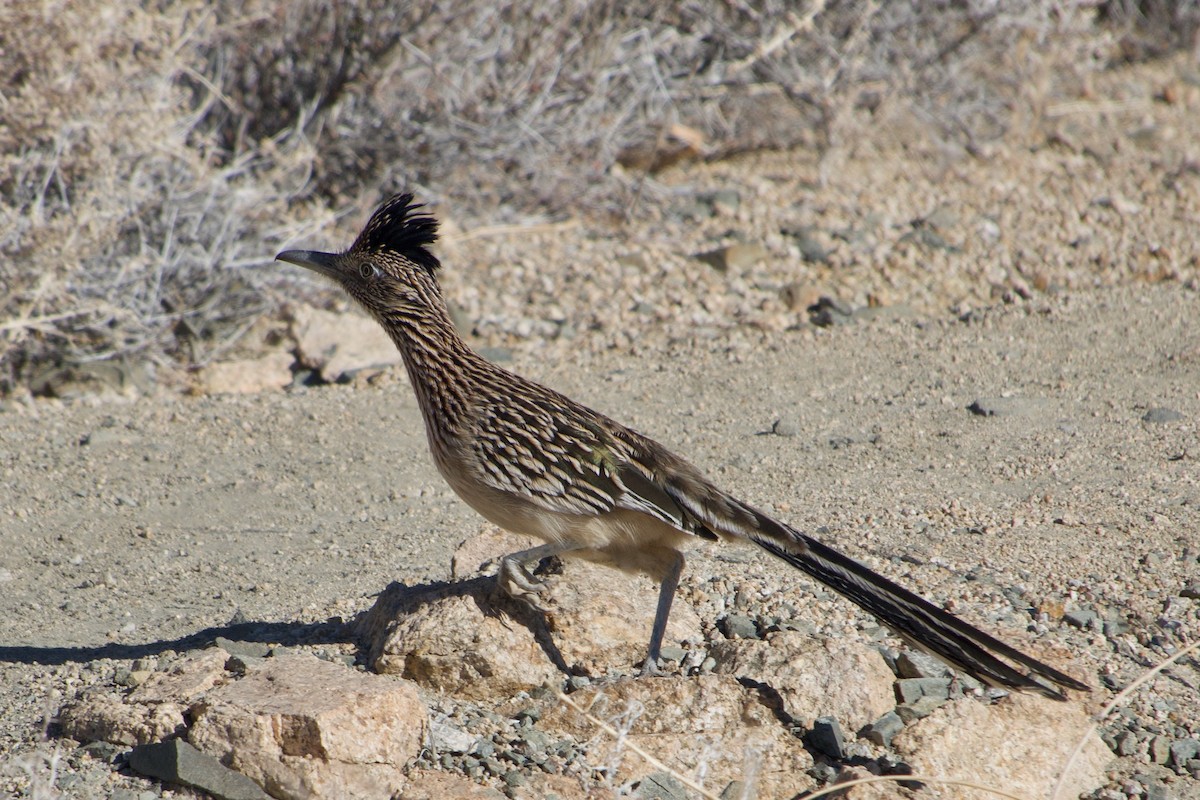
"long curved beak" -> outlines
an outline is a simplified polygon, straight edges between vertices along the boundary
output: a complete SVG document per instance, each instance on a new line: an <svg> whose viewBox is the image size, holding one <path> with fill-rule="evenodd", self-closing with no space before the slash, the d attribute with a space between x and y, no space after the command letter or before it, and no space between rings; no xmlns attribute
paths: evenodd
<svg viewBox="0 0 1200 800"><path fill-rule="evenodd" d="M340 276L337 267L337 254L326 253L317 251L295 250L282 251L276 256L276 260L295 264L306 268L336 280Z"/></svg>

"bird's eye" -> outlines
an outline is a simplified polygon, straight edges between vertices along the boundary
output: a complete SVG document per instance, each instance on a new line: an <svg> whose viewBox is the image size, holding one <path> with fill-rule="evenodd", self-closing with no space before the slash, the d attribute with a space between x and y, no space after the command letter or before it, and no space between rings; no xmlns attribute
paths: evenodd
<svg viewBox="0 0 1200 800"><path fill-rule="evenodd" d="M365 262L360 265L359 271L362 278L367 279L374 277L378 272L377 268L370 262Z"/></svg>

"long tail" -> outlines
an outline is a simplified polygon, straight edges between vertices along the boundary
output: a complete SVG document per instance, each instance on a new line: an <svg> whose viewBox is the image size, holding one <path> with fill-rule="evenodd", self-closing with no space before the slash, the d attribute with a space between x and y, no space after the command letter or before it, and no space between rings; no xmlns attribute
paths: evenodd
<svg viewBox="0 0 1200 800"><path fill-rule="evenodd" d="M844 596L873 615L900 637L986 684L1009 689L1037 692L1057 700L1067 699L1059 687L1085 691L1092 690L1087 684L1029 656L939 608L923 598L816 540L779 522L756 510L742 505L758 523L757 530L728 531L750 540Z"/></svg>

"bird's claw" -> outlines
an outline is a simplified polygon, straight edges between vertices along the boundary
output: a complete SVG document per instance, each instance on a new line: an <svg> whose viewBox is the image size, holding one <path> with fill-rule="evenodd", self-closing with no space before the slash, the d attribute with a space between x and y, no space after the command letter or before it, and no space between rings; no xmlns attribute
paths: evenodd
<svg viewBox="0 0 1200 800"><path fill-rule="evenodd" d="M549 588L547 583L535 577L525 566L513 559L507 557L499 560L499 565L496 572L496 583L499 590L511 598L523 601L534 609L543 613L548 613L549 609L541 599Z"/></svg>

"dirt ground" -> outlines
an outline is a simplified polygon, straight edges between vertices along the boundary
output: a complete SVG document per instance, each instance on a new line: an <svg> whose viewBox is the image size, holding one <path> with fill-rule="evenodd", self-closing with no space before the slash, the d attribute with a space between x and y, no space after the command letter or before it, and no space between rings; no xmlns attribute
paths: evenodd
<svg viewBox="0 0 1200 800"><path fill-rule="evenodd" d="M1152 94L1181 75L1177 67L1126 77L1146 103L1120 109L1120 125L1098 113L1038 147L1009 149L982 160L957 155L948 168L896 144L862 149L820 187L804 154L773 154L686 169L662 179L680 186L734 186L742 193L738 211L699 222L638 220L623 230L619 250L655 249L676 234L687 241L674 252L745 236L761 238L772 258L705 279L735 286L731 301L716 292L694 319L670 316L670 281L628 290L655 313L614 300L620 325L582 322L570 336L519 336L521 318L539 319L549 296L569 320L585 294L599 316L594 286L565 277L612 262L602 230L540 232L522 267L543 272L512 316L487 316L495 286L467 280L516 244L462 241L447 252L471 263L469 273L446 261L449 294L477 326L478 342L511 349L511 366L665 442L747 500L782 516L978 624L1037 641L1096 688L1093 708L1200 634L1200 302L1194 242L1200 186L1188 140L1200 101L1155 105ZM54 714L88 686L111 684L125 667L240 632L354 652L340 627L391 581L445 580L453 548L481 525L433 471L414 398L401 371L368 380L247 396L106 395L72 401L11 399L0 408L0 788L45 796L187 796L124 772L55 738ZM1104 731L1133 734L1132 752L1114 760L1108 796L1132 796L1153 784L1168 797L1200 797L1196 777L1149 761L1148 740L1200 737L1200 667L1193 656L1143 686ZM692 554L687 580L698 584L718 574L767 591L794 583L781 566L712 549ZM786 208L850 255L788 273L793 245L779 238L781 194L808 198ZM874 623L846 602L811 599L798 590L793 602L823 635L866 636ZM817 327L785 298L806 286L863 307L843 324ZM861 249L833 235L847 220L875 219ZM904 235L940 227L909 224L942 208L939 238L897 243ZM1034 609L1021 620L1006 598L1015 591ZM1133 137L1148 114L1159 139Z"/></svg>

